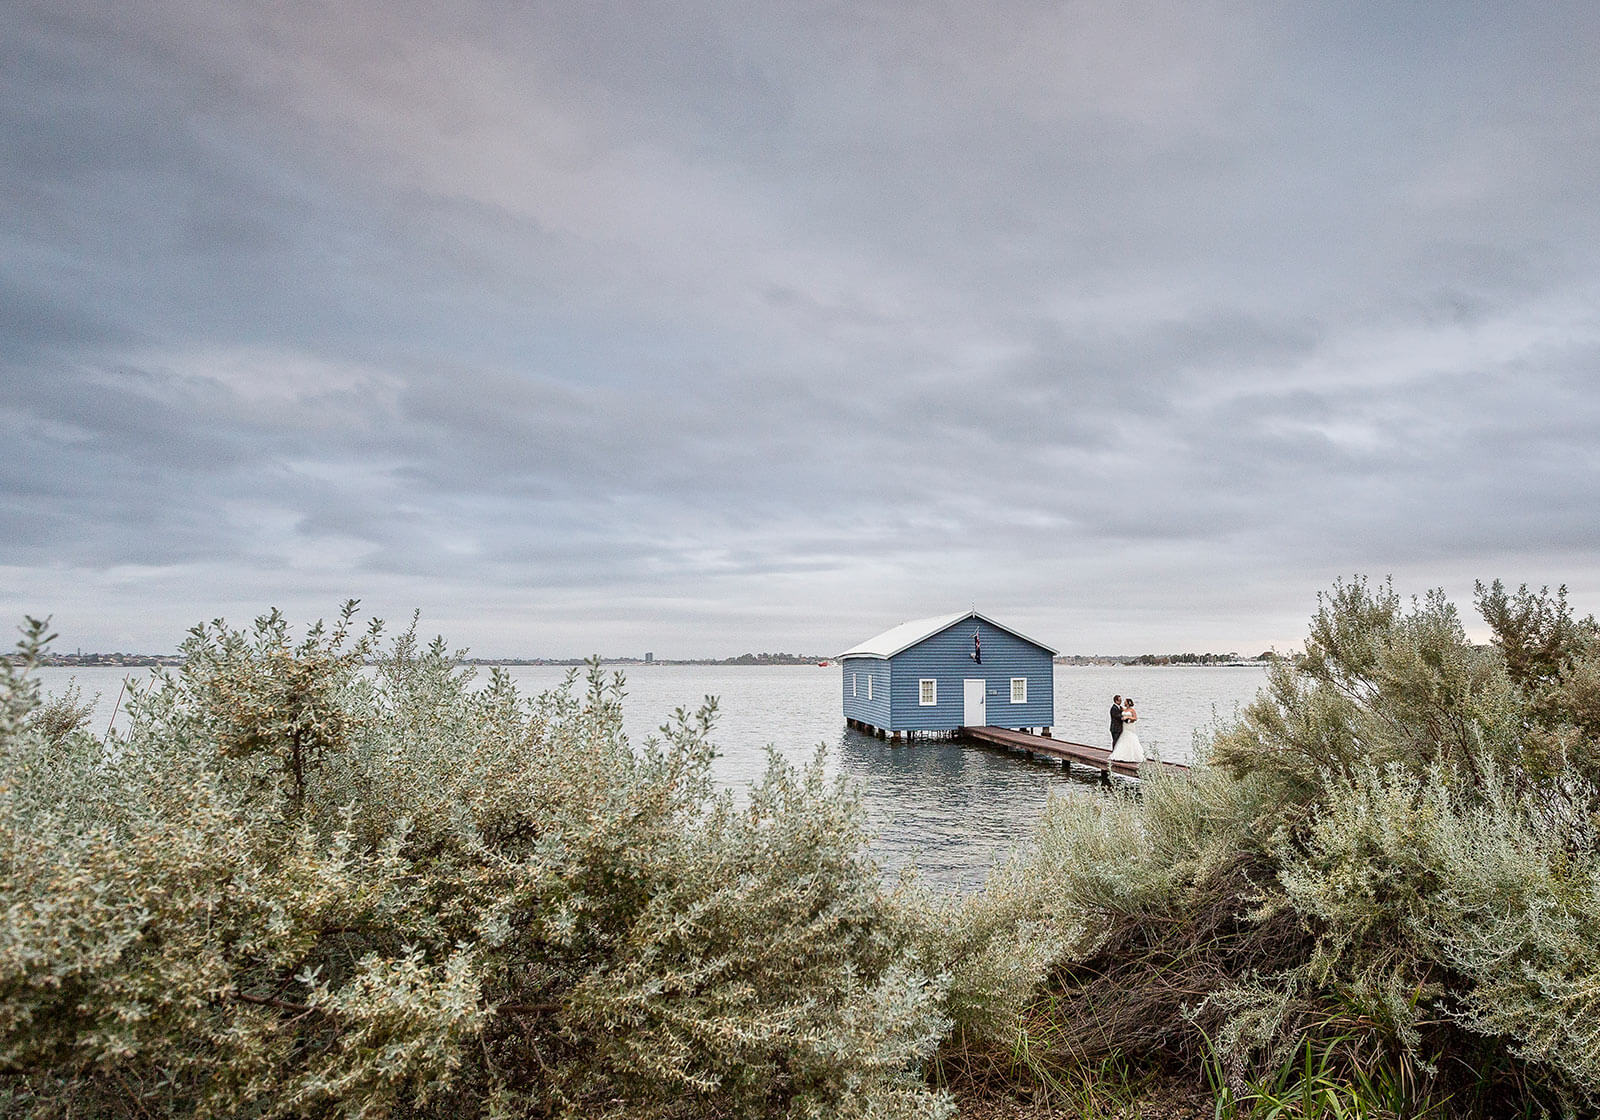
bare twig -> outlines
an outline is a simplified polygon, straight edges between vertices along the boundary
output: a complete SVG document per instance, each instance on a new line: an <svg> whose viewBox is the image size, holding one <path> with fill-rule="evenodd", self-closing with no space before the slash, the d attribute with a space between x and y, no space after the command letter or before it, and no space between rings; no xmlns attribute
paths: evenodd
<svg viewBox="0 0 1600 1120"><path fill-rule="evenodd" d="M116 717L120 709L120 703L126 691L128 682L128 677L124 676L117 700L116 700L112 714L102 741L102 746L105 746L108 741Z"/></svg>

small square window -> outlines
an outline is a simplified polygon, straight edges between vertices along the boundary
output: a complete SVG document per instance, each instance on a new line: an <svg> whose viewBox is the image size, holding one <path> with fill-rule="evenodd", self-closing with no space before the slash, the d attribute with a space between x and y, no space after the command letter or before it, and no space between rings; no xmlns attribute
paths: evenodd
<svg viewBox="0 0 1600 1120"><path fill-rule="evenodd" d="M919 706L932 706L937 704L937 683L935 679L920 679L919 684Z"/></svg>
<svg viewBox="0 0 1600 1120"><path fill-rule="evenodd" d="M1027 677L1013 677L1011 681L1011 703L1018 704L1027 703Z"/></svg>

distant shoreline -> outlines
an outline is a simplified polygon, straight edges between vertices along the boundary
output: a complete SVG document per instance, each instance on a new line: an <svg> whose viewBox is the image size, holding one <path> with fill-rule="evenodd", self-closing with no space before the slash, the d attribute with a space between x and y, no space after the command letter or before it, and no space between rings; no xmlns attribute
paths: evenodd
<svg viewBox="0 0 1600 1120"><path fill-rule="evenodd" d="M1261 668L1271 664L1278 658L1219 660L1183 660L1176 658L1147 660L1140 657L1117 658L1075 657L1058 657L1053 663L1060 666L1081 667L1153 668Z"/></svg>
<svg viewBox="0 0 1600 1120"><path fill-rule="evenodd" d="M1174 655L1058 655L1053 664L1073 667L1172 668L1233 668L1264 667L1276 658L1241 658L1223 659L1215 655L1178 654ZM732 658L658 659L647 660L635 657L601 657L598 662L603 666L628 666L803 667L838 667L837 658L778 654L744 654ZM186 660L178 654L79 653L75 654L47 654L39 659L38 666L46 668L123 668L178 667ZM463 659L459 664L479 667L510 666L583 667L591 662L588 658L474 658ZM16 655L4 655L6 660L17 662Z"/></svg>
<svg viewBox="0 0 1600 1120"><path fill-rule="evenodd" d="M831 666L835 660L819 656L747 654L725 659L646 659L634 657L600 657L600 665L680 666L816 666L824 662ZM47 654L39 658L37 665L43 668L82 668L91 667L130 668L184 665L186 658L176 654L83 653L79 654ZM591 658L472 658L461 659L458 664L478 667L519 666L581 667L590 664ZM21 659L14 655L0 655L14 663Z"/></svg>

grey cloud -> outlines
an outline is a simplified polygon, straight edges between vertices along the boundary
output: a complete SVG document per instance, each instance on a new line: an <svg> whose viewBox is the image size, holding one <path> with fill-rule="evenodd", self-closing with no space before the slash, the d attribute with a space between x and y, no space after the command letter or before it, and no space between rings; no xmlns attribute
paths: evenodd
<svg viewBox="0 0 1600 1120"><path fill-rule="evenodd" d="M24 355L35 355L40 350L64 346L104 347L132 341L127 334L78 304L70 293L41 291L15 279L0 276L0 349L14 361Z"/></svg>
<svg viewBox="0 0 1600 1120"><path fill-rule="evenodd" d="M217 5L148 0L126 6L16 3L0 13L0 422L13 453L0 460L0 564L20 589L0 609L59 592L73 611L164 646L176 639L165 609L272 594L315 609L370 588L506 640L495 596L512 598L566 650L670 619L710 653L750 645L831 647L872 619L983 599L1067 630L1089 648L1135 646L1292 641L1314 588L1343 569L1457 577L1474 564L1527 564L1600 596L1593 529L1600 273L1600 81L1590 63L1600 24L1584 6L1540 14L1217 3L1184 6L737 5Z"/></svg>

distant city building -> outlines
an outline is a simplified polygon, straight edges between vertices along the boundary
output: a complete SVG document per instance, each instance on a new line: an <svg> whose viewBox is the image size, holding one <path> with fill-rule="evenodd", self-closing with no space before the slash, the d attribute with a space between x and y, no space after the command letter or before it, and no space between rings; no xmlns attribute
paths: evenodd
<svg viewBox="0 0 1600 1120"><path fill-rule="evenodd" d="M646 652L644 655L644 661L647 665L654 662L654 656L653 652Z"/></svg>

